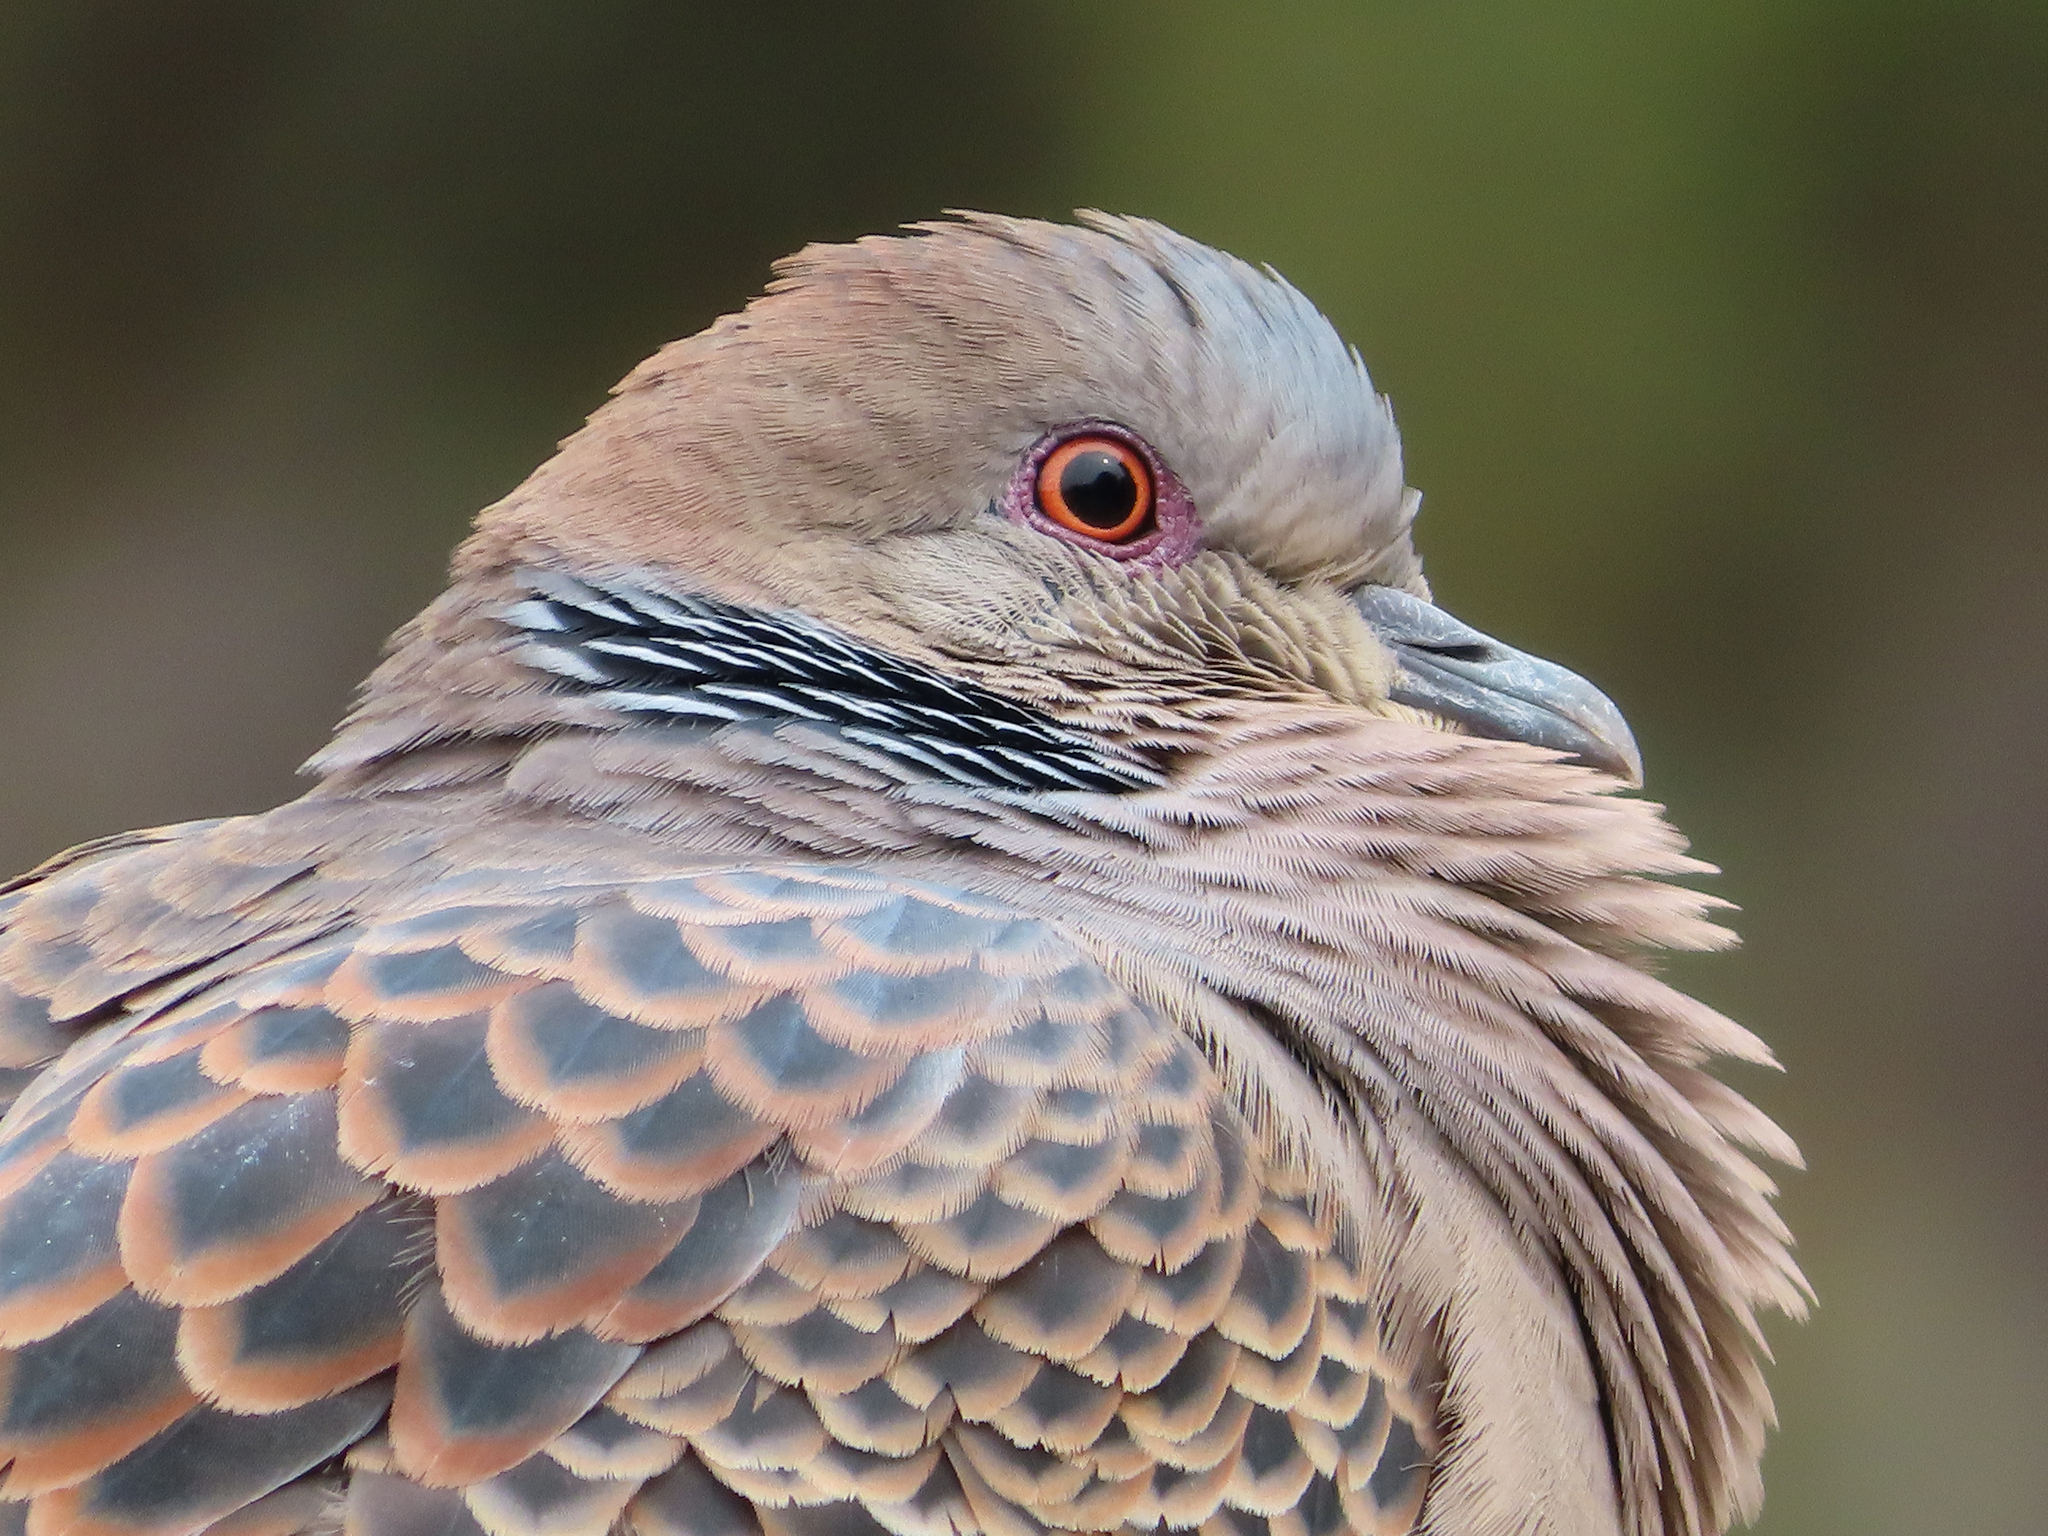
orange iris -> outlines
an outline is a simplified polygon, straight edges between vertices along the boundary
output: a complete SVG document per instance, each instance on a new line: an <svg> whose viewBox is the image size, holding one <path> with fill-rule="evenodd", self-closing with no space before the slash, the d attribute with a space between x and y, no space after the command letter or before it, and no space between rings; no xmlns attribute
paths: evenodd
<svg viewBox="0 0 2048 1536"><path fill-rule="evenodd" d="M1062 443L1047 456L1039 467L1035 487L1036 504L1045 516L1067 530L1104 543L1123 543L1153 528L1157 489L1145 458L1123 440L1105 434L1082 434Z"/></svg>

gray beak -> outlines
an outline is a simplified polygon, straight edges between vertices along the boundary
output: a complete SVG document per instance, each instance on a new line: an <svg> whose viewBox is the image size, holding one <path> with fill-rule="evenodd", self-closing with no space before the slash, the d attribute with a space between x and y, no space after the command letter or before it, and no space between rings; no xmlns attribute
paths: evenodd
<svg viewBox="0 0 2048 1536"><path fill-rule="evenodd" d="M1474 735L1520 741L1558 750L1640 787L1644 773L1640 753L1622 714L1606 696L1569 669L1513 649L1468 626L1429 603L1393 588L1367 585L1351 594L1356 608L1374 633L1392 652L1398 668L1391 698L1459 725Z"/></svg>

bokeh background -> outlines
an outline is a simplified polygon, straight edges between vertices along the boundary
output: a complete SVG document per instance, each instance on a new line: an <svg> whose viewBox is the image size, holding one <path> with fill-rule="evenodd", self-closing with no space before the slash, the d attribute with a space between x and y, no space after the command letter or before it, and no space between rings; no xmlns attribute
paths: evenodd
<svg viewBox="0 0 2048 1536"><path fill-rule="evenodd" d="M10 0L0 8L0 864L12 870L90 834L276 803L391 629L427 597L470 513L514 485L640 355L745 300L777 253L965 205L1056 216L1080 204L1149 214L1288 273L1362 347L1402 418L1437 593L1466 619L1590 673L1628 708L1663 798L1744 909L1745 951L1682 967L1685 981L1771 1038L1790 1074L1746 1081L1809 1151L1785 1198L1823 1306L1810 1327L1777 1329L1781 1411L1762 1529L1779 1536L2048 1531L2048 765L2048 5L1983 0L1740 0L1683 7L1614 3L729 6L506 0Z"/></svg>

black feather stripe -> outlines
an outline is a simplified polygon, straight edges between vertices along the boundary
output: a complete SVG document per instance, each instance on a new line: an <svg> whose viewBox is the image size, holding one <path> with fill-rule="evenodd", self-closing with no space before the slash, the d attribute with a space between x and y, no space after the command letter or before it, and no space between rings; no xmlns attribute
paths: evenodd
<svg viewBox="0 0 2048 1536"><path fill-rule="evenodd" d="M992 790L1038 793L1066 791L1127 792L1163 782L1153 767L1000 694L859 644L797 613L755 610L702 597L670 597L614 582L597 583L537 570L525 573L531 597L506 609L505 619L531 637L522 659L626 715L714 724L800 722L839 728L848 740L882 755L914 776Z"/></svg>

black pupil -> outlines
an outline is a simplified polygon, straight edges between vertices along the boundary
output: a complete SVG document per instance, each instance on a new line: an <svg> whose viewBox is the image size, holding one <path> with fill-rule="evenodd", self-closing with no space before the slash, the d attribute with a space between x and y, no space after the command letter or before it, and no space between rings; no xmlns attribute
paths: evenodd
<svg viewBox="0 0 2048 1536"><path fill-rule="evenodd" d="M1077 453L1062 467L1058 489L1065 505L1073 515L1091 527L1106 530L1118 527L1130 517L1138 502L1141 491L1136 478L1122 457L1106 450L1092 449Z"/></svg>

